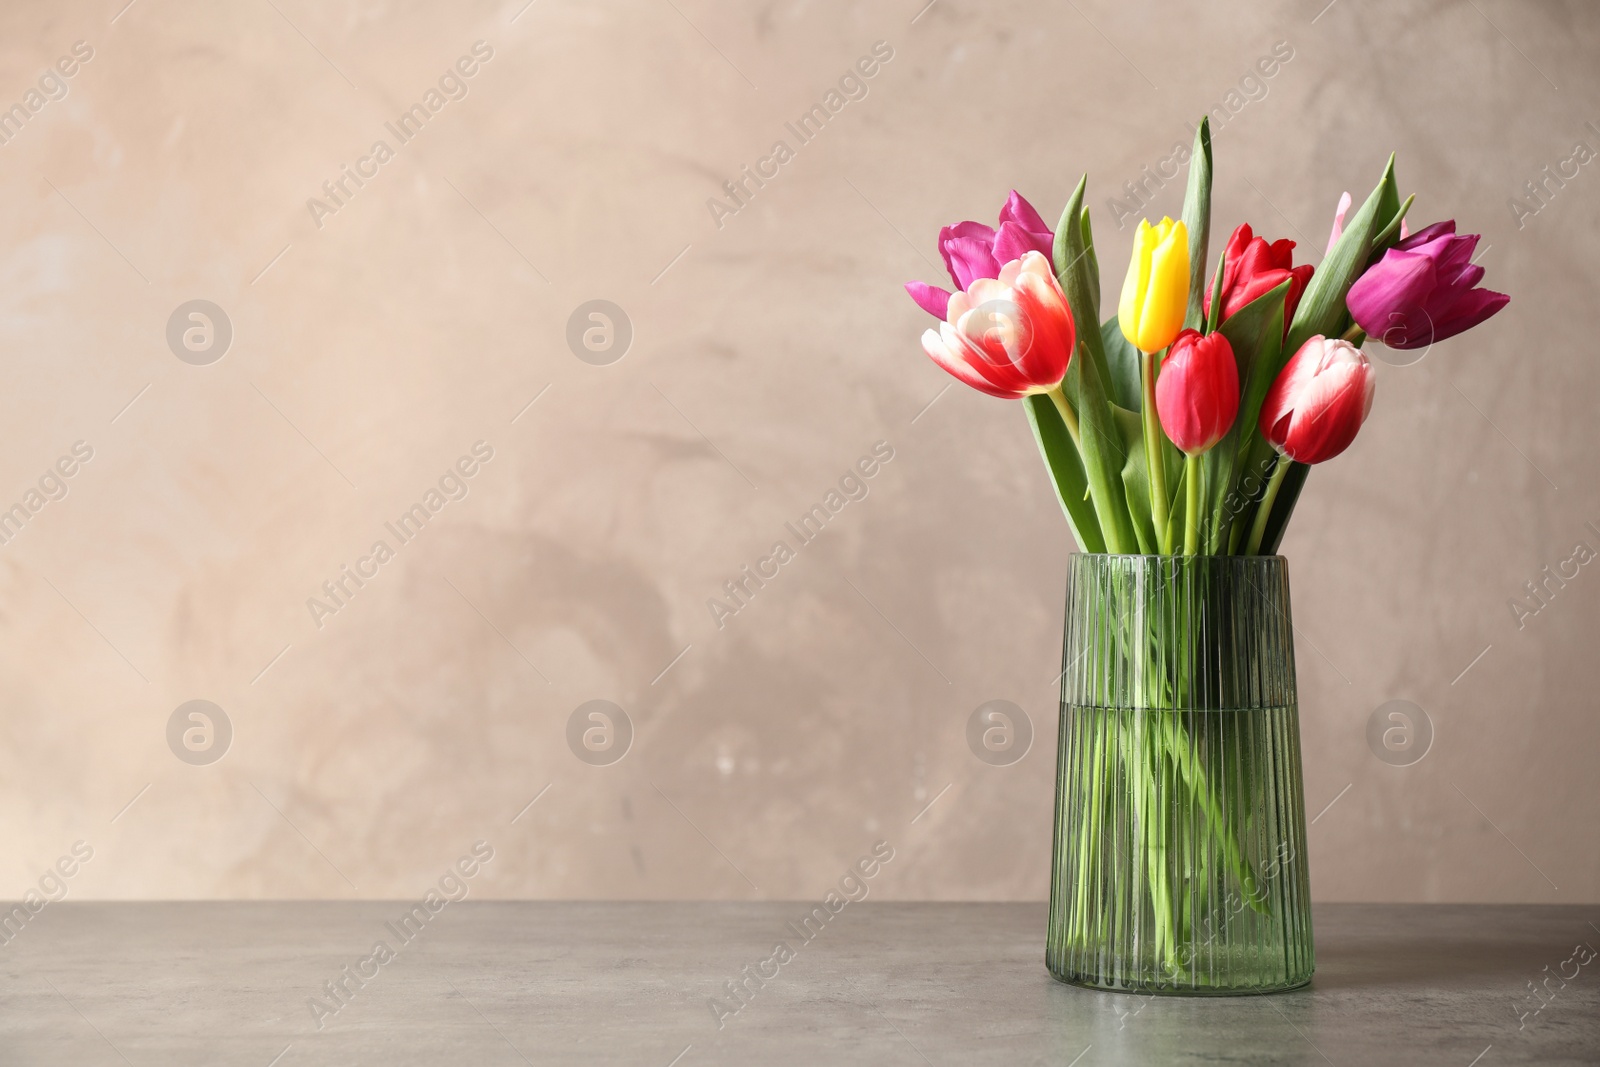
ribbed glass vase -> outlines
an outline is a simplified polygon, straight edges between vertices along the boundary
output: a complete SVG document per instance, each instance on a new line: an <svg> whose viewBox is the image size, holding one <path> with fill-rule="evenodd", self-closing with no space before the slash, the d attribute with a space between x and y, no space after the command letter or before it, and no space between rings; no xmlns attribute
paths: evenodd
<svg viewBox="0 0 1600 1067"><path fill-rule="evenodd" d="M1301 763L1287 566L1283 557L1246 556L1186 557L1076 554L1071 558L1067 595L1047 966L1062 981L1106 990L1187 995L1265 993L1308 983L1314 969Z"/></svg>

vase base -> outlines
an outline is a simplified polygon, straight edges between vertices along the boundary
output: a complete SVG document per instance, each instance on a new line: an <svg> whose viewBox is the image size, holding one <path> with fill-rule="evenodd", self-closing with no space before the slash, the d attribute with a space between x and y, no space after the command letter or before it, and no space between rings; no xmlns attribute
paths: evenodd
<svg viewBox="0 0 1600 1067"><path fill-rule="evenodd" d="M1181 997L1219 997L1264 995L1288 992L1307 987L1312 980L1311 976L1281 984L1260 986L1203 987L1147 984L1141 983L1128 984L1109 981L1097 975L1086 974L1060 973L1047 967L1053 979L1062 984L1099 991L1146 996Z"/></svg>

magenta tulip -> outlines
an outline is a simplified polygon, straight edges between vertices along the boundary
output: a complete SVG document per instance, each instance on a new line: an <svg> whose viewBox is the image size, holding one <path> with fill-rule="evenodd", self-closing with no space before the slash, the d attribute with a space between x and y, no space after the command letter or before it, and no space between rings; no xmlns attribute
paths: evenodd
<svg viewBox="0 0 1600 1067"><path fill-rule="evenodd" d="M1161 366L1155 385L1156 410L1163 430L1180 450L1191 456L1206 452L1225 436L1233 425L1240 403L1240 387L1235 356L1227 339L1217 331L1204 336L1189 328L1178 335Z"/></svg>
<svg viewBox="0 0 1600 1067"><path fill-rule="evenodd" d="M1469 262L1480 235L1456 235L1454 219L1431 225L1400 241L1358 279L1348 292L1346 303L1357 324L1370 336L1397 350L1423 348L1480 324L1509 303L1508 295L1476 287L1485 271Z"/></svg>
<svg viewBox="0 0 1600 1067"><path fill-rule="evenodd" d="M1278 452L1295 461L1313 465L1335 457L1350 445L1370 411L1375 387L1372 368L1365 354L1348 341L1312 336L1286 363L1266 395L1258 422L1262 435Z"/></svg>
<svg viewBox="0 0 1600 1067"><path fill-rule="evenodd" d="M941 228L938 244L947 269L959 290L966 290L974 280L999 278L1002 265L1021 258L1025 252L1034 251L1048 258L1052 255L1053 233L1029 202L1014 189L1000 212L998 230L972 220ZM906 285L908 293L920 307L939 318L946 318L951 292L923 282L911 282Z"/></svg>
<svg viewBox="0 0 1600 1067"><path fill-rule="evenodd" d="M926 330L921 343L932 360L962 382L991 396L1010 400L1055 389L1065 377L1075 342L1075 328L1070 309L1045 255L1030 250L1001 268L998 279L980 278L948 298L947 319L938 330Z"/></svg>

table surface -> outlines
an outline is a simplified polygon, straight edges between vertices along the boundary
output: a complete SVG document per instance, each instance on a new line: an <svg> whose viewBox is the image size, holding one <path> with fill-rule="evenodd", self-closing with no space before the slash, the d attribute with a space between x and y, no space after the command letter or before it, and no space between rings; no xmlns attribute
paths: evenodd
<svg viewBox="0 0 1600 1067"><path fill-rule="evenodd" d="M460 902L401 925L408 903L63 903L47 905L0 947L0 1064L298 1067L317 1064L634 1064L643 1067L698 1067L709 1064L1007 1064L1391 1064L1475 1067L1600 1063L1600 962L1576 946L1600 946L1600 906L1318 905L1315 910L1318 970L1310 988L1263 998L1148 998L1090 991L1054 982L1043 967L1044 904L850 903L807 943L788 928L811 909L802 903ZM778 941L796 951L739 1011L723 984L771 957ZM392 958L380 963L373 953L381 941Z"/></svg>

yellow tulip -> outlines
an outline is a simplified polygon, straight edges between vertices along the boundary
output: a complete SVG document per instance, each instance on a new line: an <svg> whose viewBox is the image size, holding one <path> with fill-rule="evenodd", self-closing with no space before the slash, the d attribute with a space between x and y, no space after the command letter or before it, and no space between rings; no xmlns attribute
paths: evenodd
<svg viewBox="0 0 1600 1067"><path fill-rule="evenodd" d="M1147 220L1141 220L1134 239L1133 252L1118 308L1119 325L1128 341L1143 352L1152 353L1169 346L1182 329L1187 308L1190 282L1190 268L1187 230L1183 222L1165 217L1153 228Z"/></svg>

